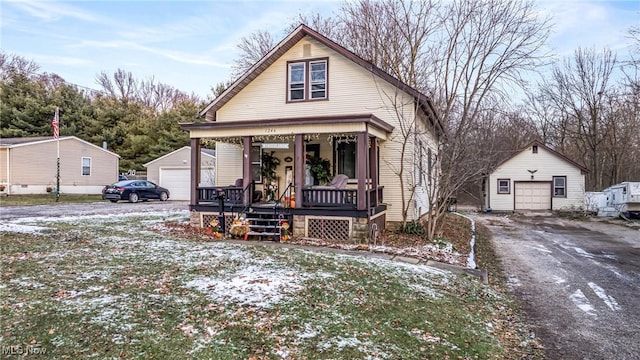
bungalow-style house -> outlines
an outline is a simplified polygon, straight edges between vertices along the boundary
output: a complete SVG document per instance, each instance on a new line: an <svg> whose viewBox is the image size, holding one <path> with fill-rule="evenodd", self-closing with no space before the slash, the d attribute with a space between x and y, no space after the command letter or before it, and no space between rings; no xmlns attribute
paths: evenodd
<svg viewBox="0 0 640 360"><path fill-rule="evenodd" d="M246 216L264 213L286 220L294 236L316 238L364 241L371 231L381 230L390 222L403 221L403 197L409 221L416 219L428 211L425 194L427 185L435 186L425 175L427 169L437 168L440 122L429 98L305 25L300 25L199 113L205 121L181 124L181 128L190 132L192 164L199 162L201 141L216 141L216 182L226 199L225 224L229 225L231 216ZM192 166L190 206L193 225L206 226L221 213L218 200L219 190L198 186L199 169ZM321 183L319 173L312 169L324 163L329 174ZM228 208L228 203L239 203L241 209Z"/></svg>
<svg viewBox="0 0 640 360"><path fill-rule="evenodd" d="M147 180L151 181L170 190L171 195L171 200L189 200L190 192L191 155L189 146L185 146L151 161L143 165L147 168ZM215 171L216 161L215 150L201 148L201 160L200 179L199 186L206 187L215 186Z"/></svg>
<svg viewBox="0 0 640 360"><path fill-rule="evenodd" d="M554 210L582 208L584 206L585 176L587 169L558 152L538 141L533 141L518 153L499 164L490 174L486 180L484 189L485 209L497 211L538 210Z"/></svg>
<svg viewBox="0 0 640 360"><path fill-rule="evenodd" d="M0 186L6 194L41 194L54 191L57 183L57 161L58 141L52 137L23 137L19 138L0 138ZM59 140L60 162L60 193L77 194L100 194L104 186L117 181L120 156L114 153L95 145L74 136L61 136Z"/></svg>

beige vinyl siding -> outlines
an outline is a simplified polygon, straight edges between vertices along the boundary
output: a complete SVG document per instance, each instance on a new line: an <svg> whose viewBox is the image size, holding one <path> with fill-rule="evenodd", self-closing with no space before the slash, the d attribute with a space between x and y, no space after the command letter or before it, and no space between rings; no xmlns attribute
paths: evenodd
<svg viewBox="0 0 640 360"><path fill-rule="evenodd" d="M221 142L217 142L216 145L216 185L221 186L226 186L234 184L237 178L243 178L243 149L241 145L237 145Z"/></svg>
<svg viewBox="0 0 640 360"><path fill-rule="evenodd" d="M490 175L488 187L489 205L493 210L502 211L509 211L514 210L514 181L532 181L551 182L554 176L567 176L567 198L553 197L551 201L553 210L564 209L574 207L582 207L584 203L584 176L579 169L557 156L549 152L542 147L538 147L538 153L533 155L531 147L518 154L501 165ZM510 194L497 194L497 179L510 179ZM528 170L537 170L533 175L533 180Z"/></svg>
<svg viewBox="0 0 640 360"><path fill-rule="evenodd" d="M363 114L372 114L396 128L389 138L380 140L380 175L379 184L384 187L384 202L388 204L387 221L402 221L402 199L397 172L401 159L402 139L399 128L400 117L411 120L415 117L415 99L364 68L314 40L306 37L295 45L228 102L217 113L217 122L235 121ZM321 100L287 103L287 62L303 59L312 59L328 57L328 100ZM363 123L353 124L336 123L322 126L312 125L296 127L297 133L320 134L320 138L315 142L320 143L320 155L333 163L333 142L326 139L331 135L353 134L366 130ZM218 152L218 163L219 185L230 184L242 175L241 159L242 149ZM214 131L191 131L191 137L254 136L267 134L267 129L258 127L251 129L222 129ZM414 180L413 139L405 151L404 183L406 200L410 197L410 188ZM408 206L409 221L417 217L417 207L423 212L427 211L422 195L420 207L412 201ZM273 126L277 129L269 129L268 134L292 134L290 128ZM283 161L277 171L280 178L280 189L284 189L284 169L287 164ZM438 147L433 135L428 135L426 141L436 154ZM283 151L277 155L282 161L286 155L293 157L293 144L287 152ZM303 47L306 43L311 45L311 55L303 58Z"/></svg>
<svg viewBox="0 0 640 360"><path fill-rule="evenodd" d="M287 118L371 113L386 121L395 116L391 104L391 100L399 90L370 72L309 37L306 37L295 45L235 96L217 112L217 121L237 121L257 119ZM328 66L328 100L321 100L287 103L287 61L320 58L329 57ZM303 47L306 43L311 45L311 55L303 58Z"/></svg>
<svg viewBox="0 0 640 360"><path fill-rule="evenodd" d="M113 153L107 152L98 147L74 138L60 139L60 172L61 192L74 193L99 193L101 188L105 185L117 181L119 158ZM10 151L11 179L12 188L26 189L20 192L30 193L27 187L32 186L38 188L44 186L53 186L56 182L57 145L55 141L51 141L13 147ZM91 173L87 176L82 176L82 158L91 158Z"/></svg>
<svg viewBox="0 0 640 360"><path fill-rule="evenodd" d="M7 167L8 162L7 161L7 157L10 151L9 149L5 148L1 148L0 151L0 184L7 184L9 180L8 178L8 174L9 170Z"/></svg>

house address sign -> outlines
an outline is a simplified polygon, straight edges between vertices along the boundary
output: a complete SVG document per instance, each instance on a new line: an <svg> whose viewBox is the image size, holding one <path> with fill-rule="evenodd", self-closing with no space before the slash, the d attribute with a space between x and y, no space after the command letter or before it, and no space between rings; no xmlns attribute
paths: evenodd
<svg viewBox="0 0 640 360"><path fill-rule="evenodd" d="M289 149L289 144L287 143L262 143L261 147L264 149Z"/></svg>

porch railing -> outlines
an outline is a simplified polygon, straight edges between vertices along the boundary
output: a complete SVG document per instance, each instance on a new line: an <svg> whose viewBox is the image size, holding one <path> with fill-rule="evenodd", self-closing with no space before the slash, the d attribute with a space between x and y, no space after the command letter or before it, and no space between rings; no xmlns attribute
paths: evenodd
<svg viewBox="0 0 640 360"><path fill-rule="evenodd" d="M307 208L312 207L327 207L339 209L357 209L358 189L310 188L302 189L302 206ZM224 191L225 197L225 204L237 206L238 205L243 206L244 191L250 191L252 187L245 188L230 186L224 187L201 187L197 188L198 194L198 204L206 204L217 205L218 201L217 196L219 191ZM369 202L369 207L376 207L383 202L383 186L374 189L370 189L366 192Z"/></svg>
<svg viewBox="0 0 640 360"><path fill-rule="evenodd" d="M357 190L353 189L336 189L314 188L302 189L303 197L303 207L336 207L354 209L356 208L357 200Z"/></svg>
<svg viewBox="0 0 640 360"><path fill-rule="evenodd" d="M379 187L367 190L368 194L369 202L370 207L376 207L380 204L384 202L383 195L383 186L379 186Z"/></svg>
<svg viewBox="0 0 640 360"><path fill-rule="evenodd" d="M225 187L201 187L197 188L198 194L198 204L205 203L213 203L218 204L218 194L221 189L224 193L225 203L230 204L236 205L243 204L244 194L245 189L241 187L227 186Z"/></svg>

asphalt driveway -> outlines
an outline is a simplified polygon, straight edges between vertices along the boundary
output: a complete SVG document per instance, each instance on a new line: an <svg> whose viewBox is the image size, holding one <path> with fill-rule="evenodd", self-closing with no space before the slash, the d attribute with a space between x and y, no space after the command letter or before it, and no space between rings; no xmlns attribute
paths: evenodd
<svg viewBox="0 0 640 360"><path fill-rule="evenodd" d="M487 225L493 234L493 240L496 250L509 277L508 284L522 304L544 345L548 359L640 359L640 227L631 228L599 221L577 221L548 216L523 216L477 215L476 220Z"/></svg>

